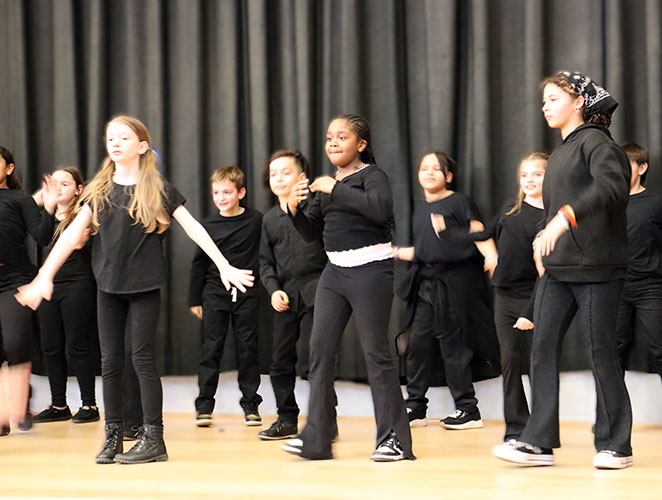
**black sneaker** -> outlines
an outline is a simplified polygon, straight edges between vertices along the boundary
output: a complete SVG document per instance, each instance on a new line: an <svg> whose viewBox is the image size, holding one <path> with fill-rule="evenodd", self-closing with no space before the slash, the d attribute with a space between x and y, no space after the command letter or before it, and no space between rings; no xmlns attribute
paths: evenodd
<svg viewBox="0 0 662 500"><path fill-rule="evenodd" d="M406 412L409 420L410 427L420 427L427 426L426 410L420 409L406 408Z"/></svg>
<svg viewBox="0 0 662 500"><path fill-rule="evenodd" d="M244 408L245 424L247 426L262 426L262 419L259 413L257 405L252 406L247 406Z"/></svg>
<svg viewBox="0 0 662 500"><path fill-rule="evenodd" d="M460 430L478 428L482 428L483 424L479 410L477 408L470 413L462 410L456 410L455 413L448 416L440 421L440 425L446 429L455 430Z"/></svg>
<svg viewBox="0 0 662 500"><path fill-rule="evenodd" d="M554 464L553 450L549 448L542 448L527 443L519 442L510 442L495 447L492 452L495 456L504 460L522 465L537 466L548 466Z"/></svg>
<svg viewBox="0 0 662 500"><path fill-rule="evenodd" d="M296 437L298 433L298 427L296 422L292 424L279 420L278 420L269 427L271 428L259 432L258 436L260 440L279 440Z"/></svg>
<svg viewBox="0 0 662 500"><path fill-rule="evenodd" d="M200 412L196 412L196 425L199 427L209 427L213 425L213 421L211 413Z"/></svg>
<svg viewBox="0 0 662 500"><path fill-rule="evenodd" d="M27 431L31 429L32 429L33 425L34 418L32 414L28 411L27 410L24 420L18 424L18 428L22 431Z"/></svg>
<svg viewBox="0 0 662 500"><path fill-rule="evenodd" d="M99 421L100 419L98 408L85 405L81 407L77 413L72 417L72 423L89 423Z"/></svg>
<svg viewBox="0 0 662 500"><path fill-rule="evenodd" d="M63 421L72 420L72 415L68 406L62 409L58 409L51 405L40 413L33 417L33 423L43 423Z"/></svg>
<svg viewBox="0 0 662 500"><path fill-rule="evenodd" d="M11 428L9 424L8 423L1 426L0 427L0 437L3 436L10 434Z"/></svg>
<svg viewBox="0 0 662 500"><path fill-rule="evenodd" d="M624 469L633 465L633 459L632 454L625 454L620 452L609 450L602 450L596 454L593 460L593 466L598 469Z"/></svg>
<svg viewBox="0 0 662 500"><path fill-rule="evenodd" d="M390 435L379 445L371 457L371 460L377 462L391 462L405 459L403 450L394 432L391 431Z"/></svg>
<svg viewBox="0 0 662 500"><path fill-rule="evenodd" d="M139 439L143 431L142 425L130 425L132 426L125 425L123 428L123 441L131 441Z"/></svg>

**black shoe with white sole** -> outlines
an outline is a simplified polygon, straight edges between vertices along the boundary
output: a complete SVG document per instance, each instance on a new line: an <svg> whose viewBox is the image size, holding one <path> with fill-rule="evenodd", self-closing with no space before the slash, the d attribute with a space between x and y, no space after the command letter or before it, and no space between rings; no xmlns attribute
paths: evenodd
<svg viewBox="0 0 662 500"><path fill-rule="evenodd" d="M376 449L371 458L372 461L379 462L388 462L399 461L405 459L404 452L394 432L392 430L389 435Z"/></svg>
<svg viewBox="0 0 662 500"><path fill-rule="evenodd" d="M453 413L440 421L440 425L445 428L451 430L460 430L482 428L483 424L479 410L476 407L473 411L469 412L461 410L457 410Z"/></svg>
<svg viewBox="0 0 662 500"><path fill-rule="evenodd" d="M406 408L407 415L409 420L410 427L420 427L427 426L426 410L420 409Z"/></svg>
<svg viewBox="0 0 662 500"><path fill-rule="evenodd" d="M519 442L509 442L498 446L493 449L493 454L497 457L507 461L522 465L535 466L548 466L554 464L553 450L549 448L542 448L527 443Z"/></svg>

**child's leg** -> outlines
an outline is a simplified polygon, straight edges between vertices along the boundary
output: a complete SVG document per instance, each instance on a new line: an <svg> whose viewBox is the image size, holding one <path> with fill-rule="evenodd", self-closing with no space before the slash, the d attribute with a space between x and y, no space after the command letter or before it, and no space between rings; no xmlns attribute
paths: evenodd
<svg viewBox="0 0 662 500"><path fill-rule="evenodd" d="M123 391L122 376L124 364L124 341L129 308L128 301L120 295L111 294L98 290L97 295L98 327L102 361L103 394L105 413L105 423L110 424L122 424L122 399Z"/></svg>
<svg viewBox="0 0 662 500"><path fill-rule="evenodd" d="M662 378L662 286L658 284L651 284L639 287L635 298L636 312L636 328L644 332L648 343L649 349L655 362L655 368L658 374Z"/></svg>
<svg viewBox="0 0 662 500"><path fill-rule="evenodd" d="M345 271L346 289L354 315L362 349L364 354L373 402L377 428L376 445L381 444L394 430L406 457L413 458L411 433L395 362L389 343L389 325L393 294L393 265L391 260L375 262Z"/></svg>
<svg viewBox="0 0 662 500"><path fill-rule="evenodd" d="M125 337L125 359L124 368L122 374L122 386L123 390L122 407L122 415L125 426L125 436L130 437L136 437L137 432L144 422L141 399L140 385L133 366L132 355L132 344L129 330Z"/></svg>
<svg viewBox="0 0 662 500"><path fill-rule="evenodd" d="M257 294L253 294L242 297L236 306L232 314L232 323L233 331L236 341L236 354L238 370L238 381L242 396L239 403L243 409L256 409L263 399L257 392L260 382L260 378L258 358L257 333L258 303Z"/></svg>
<svg viewBox="0 0 662 500"><path fill-rule="evenodd" d="M209 414L213 412L215 402L214 398L218 385L220 365L231 316L231 312L215 310L210 304L203 303L203 337L198 372L198 378L199 394L195 402L196 412Z"/></svg>
<svg viewBox="0 0 662 500"><path fill-rule="evenodd" d="M162 387L158 371L156 351L156 331L158 323L160 308L160 289L151 291L133 294L129 302L129 312L127 320L127 324L130 329L132 348L132 361L140 385L140 389L144 423L158 426L163 424L162 417Z"/></svg>
<svg viewBox="0 0 662 500"><path fill-rule="evenodd" d="M596 385L597 406L595 434L595 446L598 451L607 450L620 452L627 455L631 454L631 437L632 415L629 397L617 356L615 324L618 306L623 286L622 279L603 283L571 284L578 307L578 313L583 328L588 336L591 362Z"/></svg>
<svg viewBox="0 0 662 500"><path fill-rule="evenodd" d="M272 361L270 369L270 378L276 401L279 419L290 424L296 424L299 413L299 408L296 402L294 390L296 377L297 350L296 343L299 337L299 315L296 311L288 310L274 313L273 324Z"/></svg>
<svg viewBox="0 0 662 500"><path fill-rule="evenodd" d="M63 295L60 304L66 340L70 356L70 364L78 381L83 405L96 406L95 391L95 372L94 359L92 353L92 336L97 334L96 327L96 306L95 302L96 288L94 281L87 280L85 281L78 281L61 286Z"/></svg>
<svg viewBox="0 0 662 500"><path fill-rule="evenodd" d="M40 322L41 346L48 377L51 394L51 402L53 406L62 407L67 406L66 395L66 390L68 370L65 354L65 335L61 310L62 296L57 289L50 301L43 301L38 308Z"/></svg>
<svg viewBox="0 0 662 500"><path fill-rule="evenodd" d="M637 313L637 308L634 302L634 297L636 291L626 286L623 292L618 308L616 324L616 340L620 366L625 371L630 353L635 331L635 324Z"/></svg>
<svg viewBox="0 0 662 500"><path fill-rule="evenodd" d="M426 411L428 402L426 395L430 382L431 354L436 347L438 340L433 336L434 322L432 306L427 302L419 298L417 302L406 355L407 392L408 396L406 406L414 410Z"/></svg>
<svg viewBox="0 0 662 500"><path fill-rule="evenodd" d="M568 284L558 281L546 272L539 282L536 295L534 313L535 334L533 340L531 359L531 384L532 390L531 415L520 437L521 441L540 447L557 449L560 445L559 434L559 363L564 336L577 310L577 305Z"/></svg>
<svg viewBox="0 0 662 500"><path fill-rule="evenodd" d="M303 446L301 456L312 459L323 459L332 458L331 446L335 431L335 393L333 388L339 349L342 335L352 312L349 303L339 291L344 281L339 275L339 268L328 264L322 274L318 284L315 301L315 311L310 348L310 370L309 375L310 393L307 423L301 435Z"/></svg>

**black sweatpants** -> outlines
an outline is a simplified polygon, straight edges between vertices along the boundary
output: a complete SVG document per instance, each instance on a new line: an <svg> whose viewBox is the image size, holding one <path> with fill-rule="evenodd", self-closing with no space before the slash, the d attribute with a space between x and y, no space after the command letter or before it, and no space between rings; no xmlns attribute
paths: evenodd
<svg viewBox="0 0 662 500"><path fill-rule="evenodd" d="M297 350L297 343L301 337L302 350L308 353L309 339L313 321L313 312L314 308L306 306L298 293L296 297L290 297L289 310L274 313L273 326L272 359L270 370L270 378L275 397L279 420L290 423L296 423L299 413L299 408L297 404L294 391L296 378Z"/></svg>
<svg viewBox="0 0 662 500"><path fill-rule="evenodd" d="M625 370L635 332L643 332L647 340L649 348L654 360L657 372L662 378L662 285L657 283L646 283L626 282L618 311L617 330L617 345L621 367Z"/></svg>
<svg viewBox="0 0 662 500"><path fill-rule="evenodd" d="M160 289L150 291L130 294L111 294L98 290L98 320L102 360L102 373L106 423L122 423L123 405L123 375L125 356L125 334L130 336L133 366L139 382L142 407L145 425L162 425L162 387L158 372L156 354L156 333L160 308Z"/></svg>
<svg viewBox="0 0 662 500"><path fill-rule="evenodd" d="M518 439L527 422L529 415L529 410L521 376L529 371L531 348L534 334L533 330L523 331L513 327L530 300L526 297L517 297L504 294L496 290L494 304L495 316L495 322L499 344L503 379L505 432L504 441L512 439Z"/></svg>
<svg viewBox="0 0 662 500"><path fill-rule="evenodd" d="M559 364L563 338L575 314L579 314L582 330L588 335L589 353L596 387L597 405L594 441L596 451L609 450L631 455L631 437L632 415L630 401L618 360L616 342L616 325L617 311L623 287L623 280L595 283L574 283L562 282L547 273L540 280L536 294L534 314L535 331L532 348L531 367L532 399L531 414L519 440L541 447L560 448L559 429Z"/></svg>
<svg viewBox="0 0 662 500"><path fill-rule="evenodd" d="M199 394L195 402L196 411L200 413L212 413L215 405L214 397L217 390L222 357L230 323L235 337L239 387L242 394L240 404L243 409L255 407L263 401L257 392L260 382L257 342L258 293L240 296L232 311L218 310L214 307L214 302L203 292L203 338L198 373Z"/></svg>
<svg viewBox="0 0 662 500"><path fill-rule="evenodd" d="M10 366L31 362L30 345L30 341L34 326L33 312L30 308L21 306L17 301L15 297L17 289L12 289L0 293L0 333L2 336L2 344L9 367Z"/></svg>
<svg viewBox="0 0 662 500"><path fill-rule="evenodd" d="M377 427L376 443L381 443L394 430L406 456L413 459L411 435L398 375L389 343L388 329L393 295L393 264L391 259L349 268L342 268L329 263L323 271L316 292L314 317L310 348L310 392L307 424L300 436L303 442L302 456L311 459L332 458L331 446L335 431L335 395L333 387L339 350L344 330L353 312L366 364L372 396Z"/></svg>
<svg viewBox="0 0 662 500"><path fill-rule="evenodd" d="M40 321L42 349L51 391L52 405L59 407L66 406L66 388L69 365L78 381L83 405L95 406L95 367L93 350L96 345L94 338L97 334L96 299L96 285L94 280L80 280L76 281L56 283L51 301L42 301L38 310Z"/></svg>

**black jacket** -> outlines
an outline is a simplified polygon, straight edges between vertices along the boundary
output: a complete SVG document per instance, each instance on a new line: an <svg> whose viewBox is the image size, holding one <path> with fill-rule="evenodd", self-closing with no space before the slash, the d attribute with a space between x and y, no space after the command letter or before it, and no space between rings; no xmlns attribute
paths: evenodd
<svg viewBox="0 0 662 500"><path fill-rule="evenodd" d="M553 252L543 259L544 266L557 280L569 282L602 282L626 277L628 261L626 209L629 195L630 167L625 153L612 139L608 129L594 124L583 124L568 135L560 146L555 149L549 160L543 184L543 199L547 223L551 220L562 206L569 204L575 212L578 228L571 228L560 237Z"/></svg>

